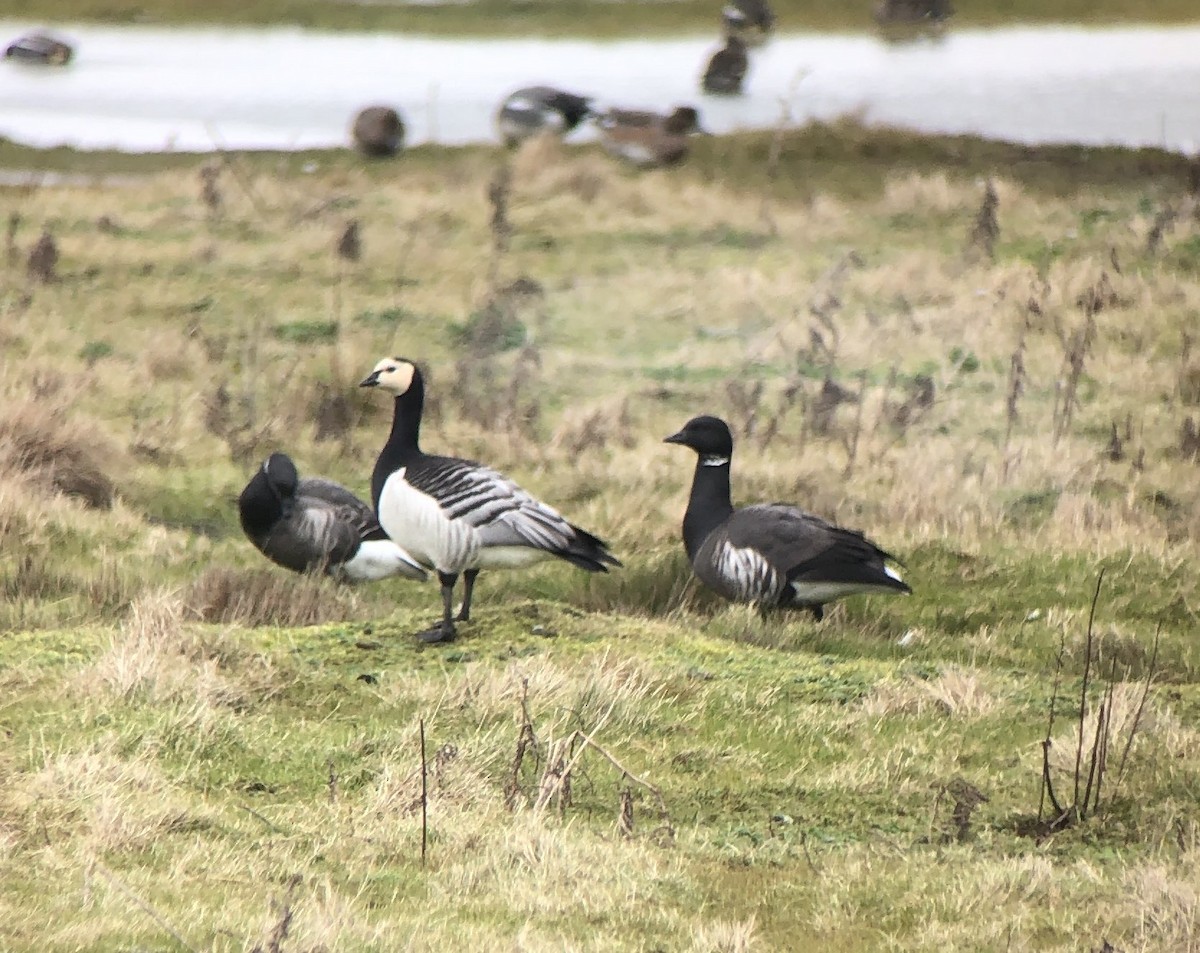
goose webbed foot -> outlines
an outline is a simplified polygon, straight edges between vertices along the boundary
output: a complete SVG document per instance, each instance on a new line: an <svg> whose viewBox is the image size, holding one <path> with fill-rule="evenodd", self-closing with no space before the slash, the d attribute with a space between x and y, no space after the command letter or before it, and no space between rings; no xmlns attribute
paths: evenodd
<svg viewBox="0 0 1200 953"><path fill-rule="evenodd" d="M456 630L452 623L447 626L444 622L417 633L416 636L419 641L424 644L435 644L455 641L456 636Z"/></svg>

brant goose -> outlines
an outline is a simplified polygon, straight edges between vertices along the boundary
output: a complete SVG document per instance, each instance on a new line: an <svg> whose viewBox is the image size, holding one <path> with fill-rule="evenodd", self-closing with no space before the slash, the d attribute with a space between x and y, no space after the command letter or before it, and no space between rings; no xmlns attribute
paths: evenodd
<svg viewBox="0 0 1200 953"><path fill-rule="evenodd" d="M735 510L730 498L730 464L734 442L726 422L713 416L699 416L664 441L690 447L699 455L683 526L685 548L694 571L703 583L730 600L760 604L762 608L793 607L809 609L818 621L823 617L823 603L855 593L888 591L908 593L912 590L884 561L895 559L859 533L838 527L786 503L758 504Z"/></svg>
<svg viewBox="0 0 1200 953"><path fill-rule="evenodd" d="M746 43L734 34L726 39L726 45L712 55L702 76L702 88L704 92L717 95L740 95L749 64Z"/></svg>
<svg viewBox="0 0 1200 953"><path fill-rule="evenodd" d="M372 477L372 496L378 518L385 531L423 564L437 570L443 599L443 621L418 637L425 642L451 641L456 635L451 606L454 587L460 573L464 575L464 598L457 621L468 621L475 578L481 569L520 568L554 555L593 573L620 564L603 541L567 521L557 511L539 501L504 476L478 463L451 457L427 455L418 446L424 398L423 375L411 360L399 357L382 359L359 386L380 388L394 395L394 416L391 432L378 457Z"/></svg>
<svg viewBox="0 0 1200 953"><path fill-rule="evenodd" d="M774 27L775 16L766 0L732 0L724 9L722 15L723 24L727 35L738 37L753 45L758 45L764 42Z"/></svg>
<svg viewBox="0 0 1200 953"><path fill-rule="evenodd" d="M370 157L390 157L396 155L402 148L405 136L405 127L402 119L395 109L385 106L369 106L357 113L354 119L351 132L355 147L363 154Z"/></svg>
<svg viewBox="0 0 1200 953"><path fill-rule="evenodd" d="M239 495L239 514L242 528L255 547L275 563L297 572L318 571L353 581L375 580L397 575L423 581L428 575L418 562L385 535L369 506L340 484L320 478L300 479L293 461L284 453L273 453Z"/></svg>
<svg viewBox="0 0 1200 953"><path fill-rule="evenodd" d="M521 88L508 95L501 104L496 115L496 125L504 144L510 148L545 130L563 135L573 130L590 114L590 98L544 86Z"/></svg>
<svg viewBox="0 0 1200 953"><path fill-rule="evenodd" d="M73 48L66 42L44 33L29 33L18 38L8 45L4 57L24 62L59 66L68 64L73 56Z"/></svg>
<svg viewBox="0 0 1200 953"><path fill-rule="evenodd" d="M640 167L649 167L676 164L685 157L689 147L688 138L691 133L702 133L697 110L689 106L680 106L667 116L651 112L637 110L611 109L597 117L596 124L599 130L602 146L611 154Z"/></svg>

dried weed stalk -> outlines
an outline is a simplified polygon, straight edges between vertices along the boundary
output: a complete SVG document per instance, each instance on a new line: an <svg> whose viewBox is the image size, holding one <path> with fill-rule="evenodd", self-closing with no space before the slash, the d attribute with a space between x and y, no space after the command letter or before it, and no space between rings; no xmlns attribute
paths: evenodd
<svg viewBox="0 0 1200 953"><path fill-rule="evenodd" d="M1089 612L1085 644L1084 667L1080 690L1073 773L1070 778L1071 802L1065 807L1054 784L1050 754L1065 652L1065 638L1058 652L1046 734L1042 744L1042 771L1035 833L1041 837L1099 815L1104 807L1114 802L1125 775L1128 756L1140 726L1156 671L1160 632L1156 631L1152 652L1142 684L1142 691L1123 745L1111 735L1114 692L1118 680L1117 661L1112 661L1106 681L1101 688L1094 729L1088 730L1089 695L1094 667L1099 667L1099 645L1094 635L1094 619L1104 574L1102 569L1098 576ZM1119 751L1115 776L1111 780L1111 792L1106 792L1105 785L1109 782L1110 756ZM1047 802L1054 814L1048 818L1045 813Z"/></svg>
<svg viewBox="0 0 1200 953"><path fill-rule="evenodd" d="M509 248L513 231L509 216L509 211L512 192L512 167L507 161L499 165L488 186L487 195L491 210L489 225L492 241L492 255L489 267L488 287L495 288L502 260Z"/></svg>
<svg viewBox="0 0 1200 953"><path fill-rule="evenodd" d="M934 831L937 826L939 808L943 801L948 800L952 801L950 820L950 830L943 830L939 839L944 843L955 842L962 843L970 839L972 835L971 825L974 812L982 803L987 803L989 799L975 786L961 777L956 777L948 782L937 782L932 786L936 793L930 827L930 842L935 839Z"/></svg>
<svg viewBox="0 0 1200 953"><path fill-rule="evenodd" d="M997 215L998 205L998 197L993 180L989 178L986 183L983 198L975 217L969 237L968 250L981 252L988 260L994 260L995 244L1001 234Z"/></svg>
<svg viewBox="0 0 1200 953"><path fill-rule="evenodd" d="M335 252L337 257L344 262L355 263L360 261L362 254L362 242L359 223L357 219L350 219L341 232L335 246Z"/></svg>
<svg viewBox="0 0 1200 953"><path fill-rule="evenodd" d="M272 901L272 905L275 916L275 921L268 932L265 943L258 943L252 948L251 953L283 953L284 943L288 937L294 916L294 904L296 892L302 881L300 874L295 874L289 880L282 898Z"/></svg>
<svg viewBox="0 0 1200 953"><path fill-rule="evenodd" d="M1091 293L1086 293L1080 299L1085 312L1084 323L1069 338L1064 335L1060 338L1064 351L1064 363L1065 375L1056 382L1053 415L1053 441L1056 445L1070 429L1075 411L1078 407L1078 388L1085 369L1086 362L1096 337L1097 329L1094 315L1105 306L1101 291L1094 287Z"/></svg>
<svg viewBox="0 0 1200 953"><path fill-rule="evenodd" d="M45 284L53 283L58 279L57 268L59 260L59 253L56 241L48 230L44 230L31 250L27 260L27 272L31 280Z"/></svg>
<svg viewBox="0 0 1200 953"><path fill-rule="evenodd" d="M1200 431L1194 418L1190 415L1184 421L1181 427L1179 445L1180 456L1183 460L1195 463L1200 462Z"/></svg>
<svg viewBox="0 0 1200 953"><path fill-rule="evenodd" d="M634 774L606 749L595 741L593 736L603 728L612 714L613 706L609 706L590 733L577 728L564 737L539 743L528 707L528 680L523 678L520 702L520 722L514 757L505 786L505 803L511 809L520 803L531 802L534 809L541 812L552 806L560 816L572 805L574 780L582 769L582 759L588 751L594 752L620 773L624 786L619 802L617 828L628 837L634 830L632 786L637 786L650 793L658 807L659 823L652 834L669 841L674 839L675 831L665 800L660 789L649 781ZM531 751L542 757L543 763L532 799L522 790L520 777L524 760Z"/></svg>
<svg viewBox="0 0 1200 953"><path fill-rule="evenodd" d="M857 405L854 423L852 428L842 435L842 440L847 456L847 461L843 473L843 479L848 479L853 473L857 458L863 426L863 414L865 402L866 374L862 372L859 376L859 384L857 393L853 398Z"/></svg>
<svg viewBox="0 0 1200 953"><path fill-rule="evenodd" d="M19 259L19 250L16 240L21 221L21 213L13 210L9 215L6 233L5 249L6 263L10 268L15 266Z"/></svg>
<svg viewBox="0 0 1200 953"><path fill-rule="evenodd" d="M200 168L198 175L201 185L200 197L210 221L221 218L224 202L223 195L219 183L221 168L217 163L207 163Z"/></svg>

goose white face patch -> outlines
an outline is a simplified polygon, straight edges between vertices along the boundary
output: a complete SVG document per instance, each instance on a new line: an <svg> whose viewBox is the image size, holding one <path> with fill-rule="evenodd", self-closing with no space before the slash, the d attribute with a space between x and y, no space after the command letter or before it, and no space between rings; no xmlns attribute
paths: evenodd
<svg viewBox="0 0 1200 953"><path fill-rule="evenodd" d="M716 555L716 570L737 600L751 602L774 599L780 588L781 580L777 571L759 551L746 547L735 547L726 542Z"/></svg>
<svg viewBox="0 0 1200 953"><path fill-rule="evenodd" d="M415 373L415 368L411 363L401 360L386 358L377 363L374 372L377 376L377 386L397 396L406 393L411 386Z"/></svg>

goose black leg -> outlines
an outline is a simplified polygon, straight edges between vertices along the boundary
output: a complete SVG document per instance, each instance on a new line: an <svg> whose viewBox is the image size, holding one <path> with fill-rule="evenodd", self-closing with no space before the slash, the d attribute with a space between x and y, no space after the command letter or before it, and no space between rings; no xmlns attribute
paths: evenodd
<svg viewBox="0 0 1200 953"><path fill-rule="evenodd" d="M426 643L433 643L453 641L456 635L454 621L452 617L452 608L453 590L458 577L457 573L443 573L439 571L438 575L441 586L443 605L443 618L441 624L418 634L419 641Z"/></svg>
<svg viewBox="0 0 1200 953"><path fill-rule="evenodd" d="M822 621L824 614L823 605L819 604L813 604L808 607L812 614L815 621L819 622Z"/></svg>
<svg viewBox="0 0 1200 953"><path fill-rule="evenodd" d="M478 569L466 570L463 575L464 583L464 592L462 605L458 614L455 620L465 622L469 621L471 603L475 580L479 573Z"/></svg>

